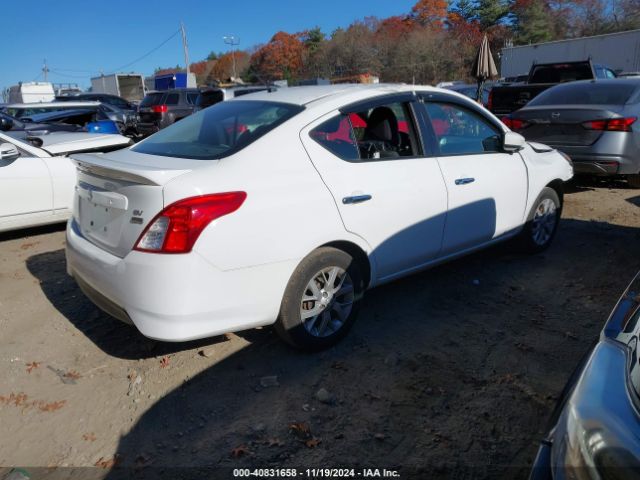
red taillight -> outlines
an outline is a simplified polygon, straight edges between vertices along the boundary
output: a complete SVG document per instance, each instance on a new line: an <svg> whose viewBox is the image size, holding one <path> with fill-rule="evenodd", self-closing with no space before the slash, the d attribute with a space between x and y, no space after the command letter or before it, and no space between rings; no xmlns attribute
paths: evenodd
<svg viewBox="0 0 640 480"><path fill-rule="evenodd" d="M167 112L167 105L153 105L152 107L152 111L156 113L163 113Z"/></svg>
<svg viewBox="0 0 640 480"><path fill-rule="evenodd" d="M176 202L168 206L163 210L149 223L136 243L134 250L157 253L189 253L199 236L205 227L214 220L237 210L243 203L248 195L244 192L238 191L193 197Z"/></svg>
<svg viewBox="0 0 640 480"><path fill-rule="evenodd" d="M637 117L628 117L626 118L616 118L605 120L595 120L582 123L582 125L585 129L603 131L612 131L631 132L631 126L637 119Z"/></svg>
<svg viewBox="0 0 640 480"><path fill-rule="evenodd" d="M490 90L489 92L487 104L486 108L491 111L492 110L493 102L493 90Z"/></svg>
<svg viewBox="0 0 640 480"><path fill-rule="evenodd" d="M513 118L509 116L504 116L501 120L507 127L514 131L521 130L527 127L529 124L525 121L517 118Z"/></svg>

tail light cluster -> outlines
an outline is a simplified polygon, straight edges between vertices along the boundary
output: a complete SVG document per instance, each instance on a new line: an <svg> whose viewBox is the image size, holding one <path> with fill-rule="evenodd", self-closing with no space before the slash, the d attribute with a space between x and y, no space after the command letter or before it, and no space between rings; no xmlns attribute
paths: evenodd
<svg viewBox="0 0 640 480"><path fill-rule="evenodd" d="M188 198L169 205L154 218L145 229L136 243L134 250L145 252L173 254L190 252L203 229L213 221L238 210L248 196L244 191L233 192L221 193Z"/></svg>
<svg viewBox="0 0 640 480"><path fill-rule="evenodd" d="M490 90L489 93L486 108L491 111L493 106L493 90Z"/></svg>
<svg viewBox="0 0 640 480"><path fill-rule="evenodd" d="M527 127L529 123L521 119L513 118L509 116L506 116L501 119L504 124L512 130L515 131L521 130Z"/></svg>
<svg viewBox="0 0 640 480"><path fill-rule="evenodd" d="M152 107L152 111L156 113L163 113L167 112L168 108L167 105L153 105Z"/></svg>
<svg viewBox="0 0 640 480"><path fill-rule="evenodd" d="M601 131L610 131L631 132L631 126L637 119L637 117L628 117L626 118L616 118L604 120L594 120L582 123L582 125L585 129Z"/></svg>

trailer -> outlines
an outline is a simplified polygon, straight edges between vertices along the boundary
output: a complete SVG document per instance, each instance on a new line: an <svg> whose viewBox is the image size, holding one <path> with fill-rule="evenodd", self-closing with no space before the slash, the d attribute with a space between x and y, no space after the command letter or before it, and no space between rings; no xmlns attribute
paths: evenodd
<svg viewBox="0 0 640 480"><path fill-rule="evenodd" d="M119 96L131 102L141 102L146 93L144 81L144 77L139 74L110 74L91 78L91 89L92 93L104 93Z"/></svg>
<svg viewBox="0 0 640 480"><path fill-rule="evenodd" d="M8 103L29 103L50 102L54 100L55 96L53 85L48 82L22 82L17 85L9 87L8 94Z"/></svg>
<svg viewBox="0 0 640 480"><path fill-rule="evenodd" d="M635 72L640 71L640 29L622 32L542 43L504 48L501 52L501 74L502 78L515 77L527 73L533 64L568 62L590 60L595 64L604 64L618 72Z"/></svg>

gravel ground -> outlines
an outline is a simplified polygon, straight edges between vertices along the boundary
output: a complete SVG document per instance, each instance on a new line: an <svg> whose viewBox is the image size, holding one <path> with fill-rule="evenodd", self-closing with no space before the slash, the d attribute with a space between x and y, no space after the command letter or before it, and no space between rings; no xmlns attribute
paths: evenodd
<svg viewBox="0 0 640 480"><path fill-rule="evenodd" d="M65 271L63 227L26 231L0 236L0 379L1 467L24 466L43 478L64 470L67 478L115 478L112 465L168 467L366 467L399 469L402 478L525 478L552 408L568 376L600 330L616 300L640 266L640 193L615 182L588 182L568 189L561 227L553 246L544 254L524 257L505 244L370 291L355 328L339 346L317 355L301 354L283 345L269 327L186 344L164 344L145 339L136 330L105 315L86 300ZM66 470L62 467L94 467L86 470Z"/></svg>

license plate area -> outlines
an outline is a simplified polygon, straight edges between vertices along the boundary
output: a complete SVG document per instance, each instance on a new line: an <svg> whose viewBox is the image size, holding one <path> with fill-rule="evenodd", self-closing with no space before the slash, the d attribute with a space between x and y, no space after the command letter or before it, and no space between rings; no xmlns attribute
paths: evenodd
<svg viewBox="0 0 640 480"><path fill-rule="evenodd" d="M96 187L81 183L77 189L79 198L78 207L78 214L81 231L84 236L100 244L111 247L118 245L121 235L128 204L127 199L124 195L100 189Z"/></svg>

